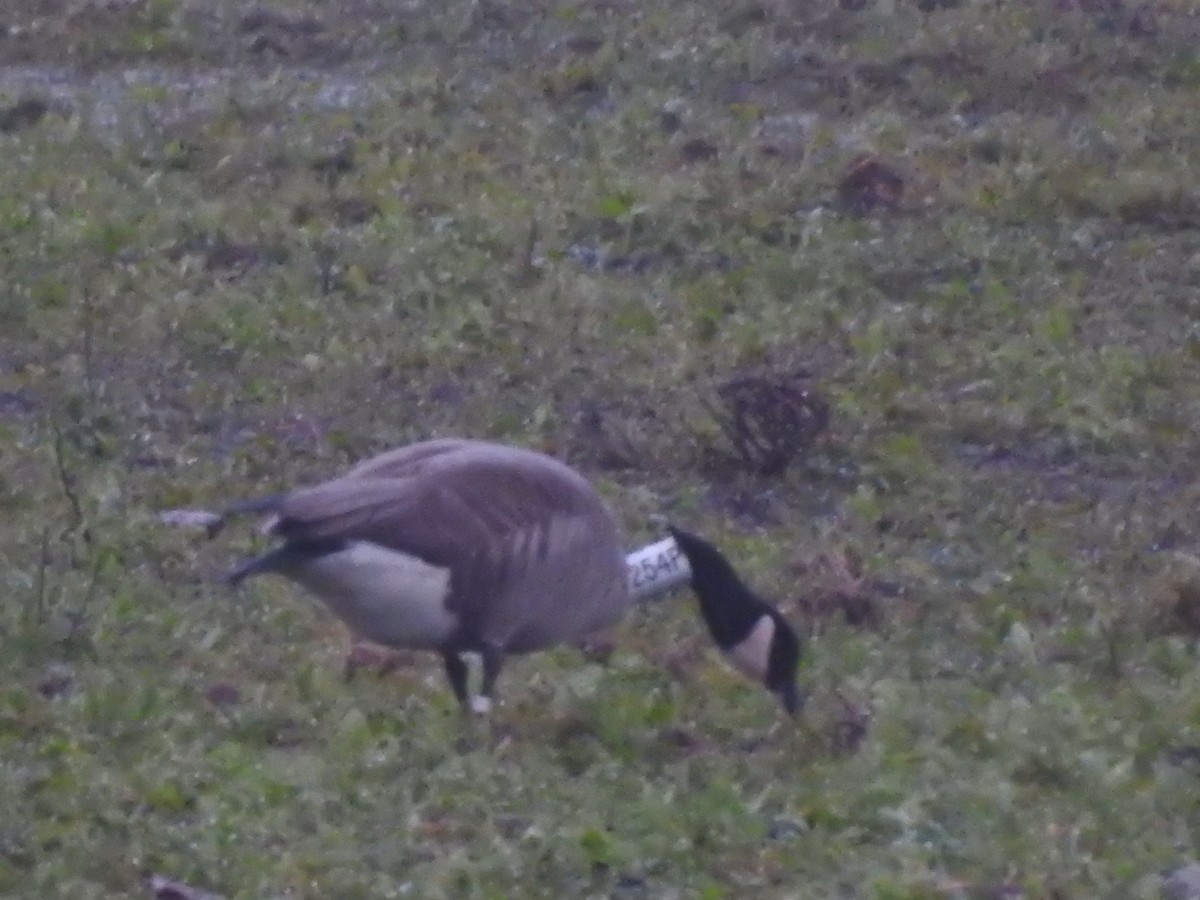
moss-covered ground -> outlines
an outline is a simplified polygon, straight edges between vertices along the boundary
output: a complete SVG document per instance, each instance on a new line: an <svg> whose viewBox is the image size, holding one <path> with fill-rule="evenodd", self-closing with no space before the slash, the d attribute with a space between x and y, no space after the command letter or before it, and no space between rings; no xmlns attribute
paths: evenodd
<svg viewBox="0 0 1200 900"><path fill-rule="evenodd" d="M78 900L197 888L236 898L538 897L697 898L1155 898L1159 874L1196 857L1200 823L1200 188L1200 19L1183 0L688 0L313 0L252 6L232 0L27 0L0 13L0 895ZM434 657L401 656L391 672L342 676L347 638L327 613L281 582L230 594L215 577L259 541L237 530L213 542L158 522L162 508L205 507L329 475L372 451L449 433L513 441L567 458L602 486L635 543L658 537L660 513L713 538L808 634L805 719L782 724L770 698L731 673L708 647L687 594L629 616L606 663L563 649L511 664L493 727L461 722ZM829 424L788 429L789 416L820 402ZM753 423L739 422L736 398L749 393ZM775 440L768 460L750 438Z"/></svg>

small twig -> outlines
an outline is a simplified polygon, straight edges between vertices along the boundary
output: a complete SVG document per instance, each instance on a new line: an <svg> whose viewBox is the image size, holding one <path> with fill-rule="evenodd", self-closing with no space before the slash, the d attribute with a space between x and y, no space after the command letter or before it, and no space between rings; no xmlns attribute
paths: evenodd
<svg viewBox="0 0 1200 900"><path fill-rule="evenodd" d="M46 607L46 593L48 581L47 575L50 564L50 530L47 525L42 531L38 569L32 601L26 608L24 626L26 633L35 625L42 621Z"/></svg>
<svg viewBox="0 0 1200 900"><path fill-rule="evenodd" d="M91 536L85 524L85 518L81 502L75 486L75 479L68 469L65 450L65 434L59 425L55 422L54 429L54 448L56 467L63 493L66 498L71 509L73 521L69 531L79 533L86 544L91 545Z"/></svg>
<svg viewBox="0 0 1200 900"><path fill-rule="evenodd" d="M335 270L337 266L337 254L334 247L322 240L317 243L314 252L319 274L321 295L326 296L332 293L336 285Z"/></svg>

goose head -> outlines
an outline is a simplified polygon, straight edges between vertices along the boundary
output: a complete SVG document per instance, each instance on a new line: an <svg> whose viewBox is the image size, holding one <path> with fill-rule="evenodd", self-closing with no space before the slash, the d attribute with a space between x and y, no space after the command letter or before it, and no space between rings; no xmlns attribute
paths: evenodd
<svg viewBox="0 0 1200 900"><path fill-rule="evenodd" d="M691 586L698 599L703 617L714 641L728 660L745 675L761 683L775 696L788 714L795 715L803 709L803 698L796 681L802 646L796 632L776 608L753 592L742 580L729 562L714 545L679 528L669 527L670 533L689 564L691 571Z"/></svg>

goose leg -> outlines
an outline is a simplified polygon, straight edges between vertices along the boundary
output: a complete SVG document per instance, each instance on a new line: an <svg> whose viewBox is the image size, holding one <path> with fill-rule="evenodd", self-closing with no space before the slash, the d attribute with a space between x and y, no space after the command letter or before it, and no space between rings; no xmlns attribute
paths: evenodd
<svg viewBox="0 0 1200 900"><path fill-rule="evenodd" d="M503 665L504 655L502 648L494 644L486 644L481 651L482 661L482 679L480 695L471 699L471 709L478 714L485 714L492 709L495 685Z"/></svg>
<svg viewBox="0 0 1200 900"><path fill-rule="evenodd" d="M467 684L469 671L466 663L457 652L447 650L442 653L445 671L451 687L458 701L464 710L471 709L471 702L469 697Z"/></svg>

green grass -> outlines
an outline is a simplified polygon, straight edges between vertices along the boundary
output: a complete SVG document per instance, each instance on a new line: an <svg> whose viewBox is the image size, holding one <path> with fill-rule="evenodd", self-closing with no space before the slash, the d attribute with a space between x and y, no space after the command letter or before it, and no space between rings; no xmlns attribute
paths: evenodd
<svg viewBox="0 0 1200 900"><path fill-rule="evenodd" d="M1200 463L1200 262L1193 237L1200 218L1200 20L1185 3L839 3L280 3L251 14L231 0L42 1L0 15L1 85L0 114L0 596L0 894L16 897L136 897L150 872L233 897L977 898L1017 889L1034 898L1157 897L1157 873L1194 858L1198 836ZM812 699L802 724L779 724L770 699L728 671L706 646L689 599L631 614L606 666L564 649L512 664L494 727L460 722L435 658L412 657L390 676L341 677L345 638L327 614L281 583L229 595L214 578L255 541L238 532L211 543L156 522L163 507L206 506L318 477L387 446L448 433L519 442L572 460L604 488L635 542L657 536L651 517L664 512L713 538L812 636L803 677ZM773 479L714 463L727 449L711 410L718 386L739 375L801 369L834 410L830 433L804 460ZM804 561L848 547L863 558L876 628L853 627L812 598L833 592ZM898 196L853 187L846 174L869 155L902 181Z"/></svg>

